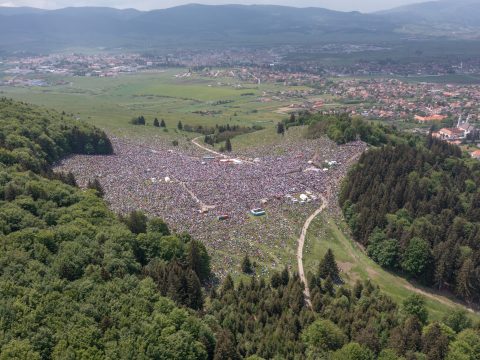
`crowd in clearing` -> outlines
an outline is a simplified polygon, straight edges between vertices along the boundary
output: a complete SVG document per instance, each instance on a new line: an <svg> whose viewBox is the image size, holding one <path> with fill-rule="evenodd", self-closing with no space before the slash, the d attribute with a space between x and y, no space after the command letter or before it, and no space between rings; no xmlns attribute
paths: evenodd
<svg viewBox="0 0 480 360"><path fill-rule="evenodd" d="M80 186L84 187L92 178L98 178L105 191L105 198L115 212L124 213L140 209L148 214L161 217L181 231L187 231L197 238L204 241L214 254L213 269L220 275L236 263L235 256L239 257L247 253L265 265L263 271L289 261L293 265L296 258L286 259L279 258L290 241L295 238L306 216L320 205L320 196L337 187L340 180L346 173L348 159L364 151L366 145L359 142L339 147L327 139L303 140L271 146L269 153L253 162L247 161L224 162L224 158L207 157L204 149L184 151L161 142L132 140L113 138L115 156L75 156L65 159L56 167L56 171L70 171L74 173ZM262 209L266 215L257 217L251 214L254 209ZM326 161L332 164L328 169L323 166ZM292 218L298 218L297 224Z"/></svg>

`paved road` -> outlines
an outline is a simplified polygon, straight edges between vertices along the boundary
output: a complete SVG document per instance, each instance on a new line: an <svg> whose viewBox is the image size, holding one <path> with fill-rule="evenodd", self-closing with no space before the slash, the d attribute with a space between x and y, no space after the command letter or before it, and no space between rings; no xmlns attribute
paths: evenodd
<svg viewBox="0 0 480 360"><path fill-rule="evenodd" d="M307 280L305 274L303 264L303 251L306 235L309 227L312 221L322 212L323 212L328 205L326 198L322 196L322 206L313 213L306 221L302 229L301 234L298 240L297 255L298 269L300 278L303 283L305 287L304 292L305 299L308 306L312 309L312 305L310 297L310 291Z"/></svg>

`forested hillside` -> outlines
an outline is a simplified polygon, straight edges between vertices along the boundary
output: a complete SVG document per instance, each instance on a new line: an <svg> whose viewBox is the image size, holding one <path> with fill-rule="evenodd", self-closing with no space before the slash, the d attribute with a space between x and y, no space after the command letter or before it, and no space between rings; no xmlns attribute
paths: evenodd
<svg viewBox="0 0 480 360"><path fill-rule="evenodd" d="M453 291L456 295L468 301L480 302L480 166L478 162L463 158L459 148L430 137L424 142L420 142L415 146L399 145L395 147L390 146L369 151L363 155L358 164L350 174L341 194L341 204L355 238L366 247L369 255L383 266L403 273L428 285Z"/></svg>
<svg viewBox="0 0 480 360"><path fill-rule="evenodd" d="M179 309L173 301L161 296L168 292L178 304L199 308L203 302L199 279L192 268L203 274L201 265L203 246L186 236L170 235L166 226L158 219L147 219L134 213L123 226L94 190L82 191L59 181L46 179L36 172L44 171L51 162L72 152L87 153L111 153L111 144L103 132L52 111L2 99L0 103L1 144L0 189L0 228L1 240L0 263L0 359L102 359L106 358L129 359L134 358L207 359L213 352L215 342L212 330L186 309ZM163 272L168 278L165 282L169 287L166 291L160 288L158 277ZM155 272L156 277L142 276L142 272ZM185 283L188 289L175 287L181 282ZM143 231L138 236L128 228ZM141 266L150 262L148 270ZM195 261L187 260L194 255Z"/></svg>
<svg viewBox="0 0 480 360"><path fill-rule="evenodd" d="M46 170L47 166L68 154L74 153L81 154L111 154L113 150L110 141L103 131L90 127L79 121L75 121L63 114L2 98L0 102L0 162L8 166L13 165L18 165L20 169L37 171Z"/></svg>
<svg viewBox="0 0 480 360"><path fill-rule="evenodd" d="M101 197L101 188L83 190L71 185L76 182L69 176L57 176L70 184L54 179L47 166L53 161L72 152L107 153L112 151L106 136L97 129L55 112L3 99L0 103L2 134L0 177L0 360L15 359L216 359L367 359L478 359L480 355L480 334L463 311L454 311L446 316L443 323L430 323L423 299L414 295L399 307L371 283L357 283L354 288L343 285L332 251L327 252L316 273L309 276L312 299L312 310L307 306L299 277L286 270L273 274L269 279L250 274L236 285L229 275L218 288L212 284L209 255L203 245L186 234L173 234L161 219L148 218L138 210L122 218L112 214Z"/></svg>

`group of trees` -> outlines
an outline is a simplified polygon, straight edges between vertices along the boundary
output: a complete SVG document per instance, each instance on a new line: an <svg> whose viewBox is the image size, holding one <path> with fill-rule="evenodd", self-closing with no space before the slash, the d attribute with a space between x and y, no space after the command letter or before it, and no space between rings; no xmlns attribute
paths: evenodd
<svg viewBox="0 0 480 360"><path fill-rule="evenodd" d="M214 127L211 127L200 125L193 126L179 122L178 129L184 131L197 133L205 135L205 143L212 145L222 142L229 138L232 138L236 136L249 133L263 129L262 127L258 126L249 127L245 126L226 124L228 125L220 125L216 124Z"/></svg>
<svg viewBox="0 0 480 360"><path fill-rule="evenodd" d="M267 279L253 274L254 267L247 256L241 268L250 275L247 281L235 283L229 274L218 288L212 284L209 254L202 243L185 234L173 233L165 222L137 211L121 216L113 215L101 197L101 184L91 180L90 189L80 190L68 174L55 178L49 170L41 173L5 161L1 158L0 170L0 360L13 359L179 359L303 359L423 359L434 360L479 359L480 334L463 312L453 312L441 322L429 322L423 299L417 296L409 298L400 308L370 282L358 283L352 288L342 283L333 252L328 251L315 274L309 274L313 310L306 305L304 287L298 276L285 269ZM9 102L10 120L19 121L26 130L46 121L43 130L23 145L31 145L37 152L39 164L52 164L47 154L34 140L56 129L63 129L66 139L75 128L75 121L35 108L37 116L19 111L25 109L25 104ZM53 144L67 154L73 147L61 147L69 142L56 137L61 143ZM84 126L84 133L99 133L96 129ZM3 141L0 150L5 150Z"/></svg>
<svg viewBox="0 0 480 360"><path fill-rule="evenodd" d="M400 307L370 282L357 282L353 288L341 284L338 270L333 253L329 250L322 260L316 273L309 275L313 310L309 309L305 302L303 291L303 285L297 275L289 273L287 269L273 274L269 281L252 277L246 281L241 281L235 286L231 277L227 276L220 288L211 293L211 305L207 308L208 316L214 316L222 328L221 335L217 339L217 349L222 354L216 359L293 359L384 360L417 359L439 360L476 359L480 354L480 332L472 328L472 323L465 311L455 310L445 316L441 322L430 322L424 299L418 295L409 296ZM248 257L244 258L243 264L247 263Z"/></svg>
<svg viewBox="0 0 480 360"><path fill-rule="evenodd" d="M312 114L308 112L304 112L297 117L293 114L284 122L287 129L293 126L299 126L308 125L305 135L308 138L316 138L326 135L332 140L339 144L343 144L357 140L361 140L373 146L379 146L394 141L395 130L391 128L380 124L370 123L364 120L360 117L353 117L346 113L333 115L317 114Z"/></svg>
<svg viewBox="0 0 480 360"><path fill-rule="evenodd" d="M202 281L206 282L210 275L209 257L203 245L185 235L171 234L167 226L160 219L149 219L137 213L127 217L125 224L109 210L100 196L100 184L95 180L89 185L96 190L83 191L75 187L75 180L68 174L61 176L42 170L54 161L76 149L70 139L77 139L79 130L97 152L107 153L96 141L99 130L53 112L21 103L3 99L0 101L1 143L0 151L4 155L9 151L15 154L31 153L38 166L29 166L0 157L0 359L53 359L76 358L94 359L117 358L212 359L215 346L214 331L192 309L201 309L203 305Z"/></svg>
<svg viewBox="0 0 480 360"><path fill-rule="evenodd" d="M104 132L98 129L59 113L46 110L35 106L13 101L5 98L0 98L0 162L7 166L13 166L19 169L39 172L47 170L49 164L71 153L82 154L113 154L112 144Z"/></svg>
<svg viewBox="0 0 480 360"><path fill-rule="evenodd" d="M418 141L414 146L402 144L369 151L362 156L358 164L349 175L342 191L340 201L354 237L366 247L370 256L384 267L402 272L428 285L450 290L463 299L476 302L480 301L480 186L480 165L470 159L463 158L459 148L428 136L426 140Z"/></svg>
<svg viewBox="0 0 480 360"><path fill-rule="evenodd" d="M166 128L166 123L164 119L161 119L161 121L158 120L158 118L155 118L153 122L153 125L156 127Z"/></svg>
<svg viewBox="0 0 480 360"><path fill-rule="evenodd" d="M140 115L140 116L132 118L130 121L131 124L136 125L143 125L143 126L147 125L147 123L145 117L142 115ZM153 121L153 126L155 127L159 127L166 128L166 124L163 118L160 122L156 117Z"/></svg>

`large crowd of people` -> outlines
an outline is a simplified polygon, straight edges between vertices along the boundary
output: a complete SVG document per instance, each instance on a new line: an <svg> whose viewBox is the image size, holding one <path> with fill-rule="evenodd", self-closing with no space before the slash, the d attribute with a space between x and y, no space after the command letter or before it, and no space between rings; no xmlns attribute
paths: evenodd
<svg viewBox="0 0 480 360"><path fill-rule="evenodd" d="M326 195L337 186L346 171L348 160L365 150L365 145L359 142L340 147L326 139L304 140L271 146L268 152L262 151L263 156L252 161L228 161L222 157L212 159L204 149L191 148L185 151L179 147L170 146L166 143L146 142L113 138L115 156L75 156L65 159L56 167L57 171L73 172L80 186L85 187L89 181L97 177L105 191L105 198L115 212L124 213L140 209L148 214L161 217L178 231L187 231L195 237L204 241L214 254L214 269L220 274L234 264L232 254L240 255L248 253L273 267L281 260L275 254L275 248L285 247L288 241L296 237L301 225L289 220L292 213L303 219L316 208L320 206L320 194ZM267 215L261 218L251 217L250 210L255 208L264 208ZM327 170L320 165L327 161L337 163ZM218 219L224 214L228 219L222 221ZM237 154L241 160L248 154ZM270 255L265 249L274 249ZM302 193L304 200L307 195L308 201L301 200ZM253 150L247 155L253 155Z"/></svg>

